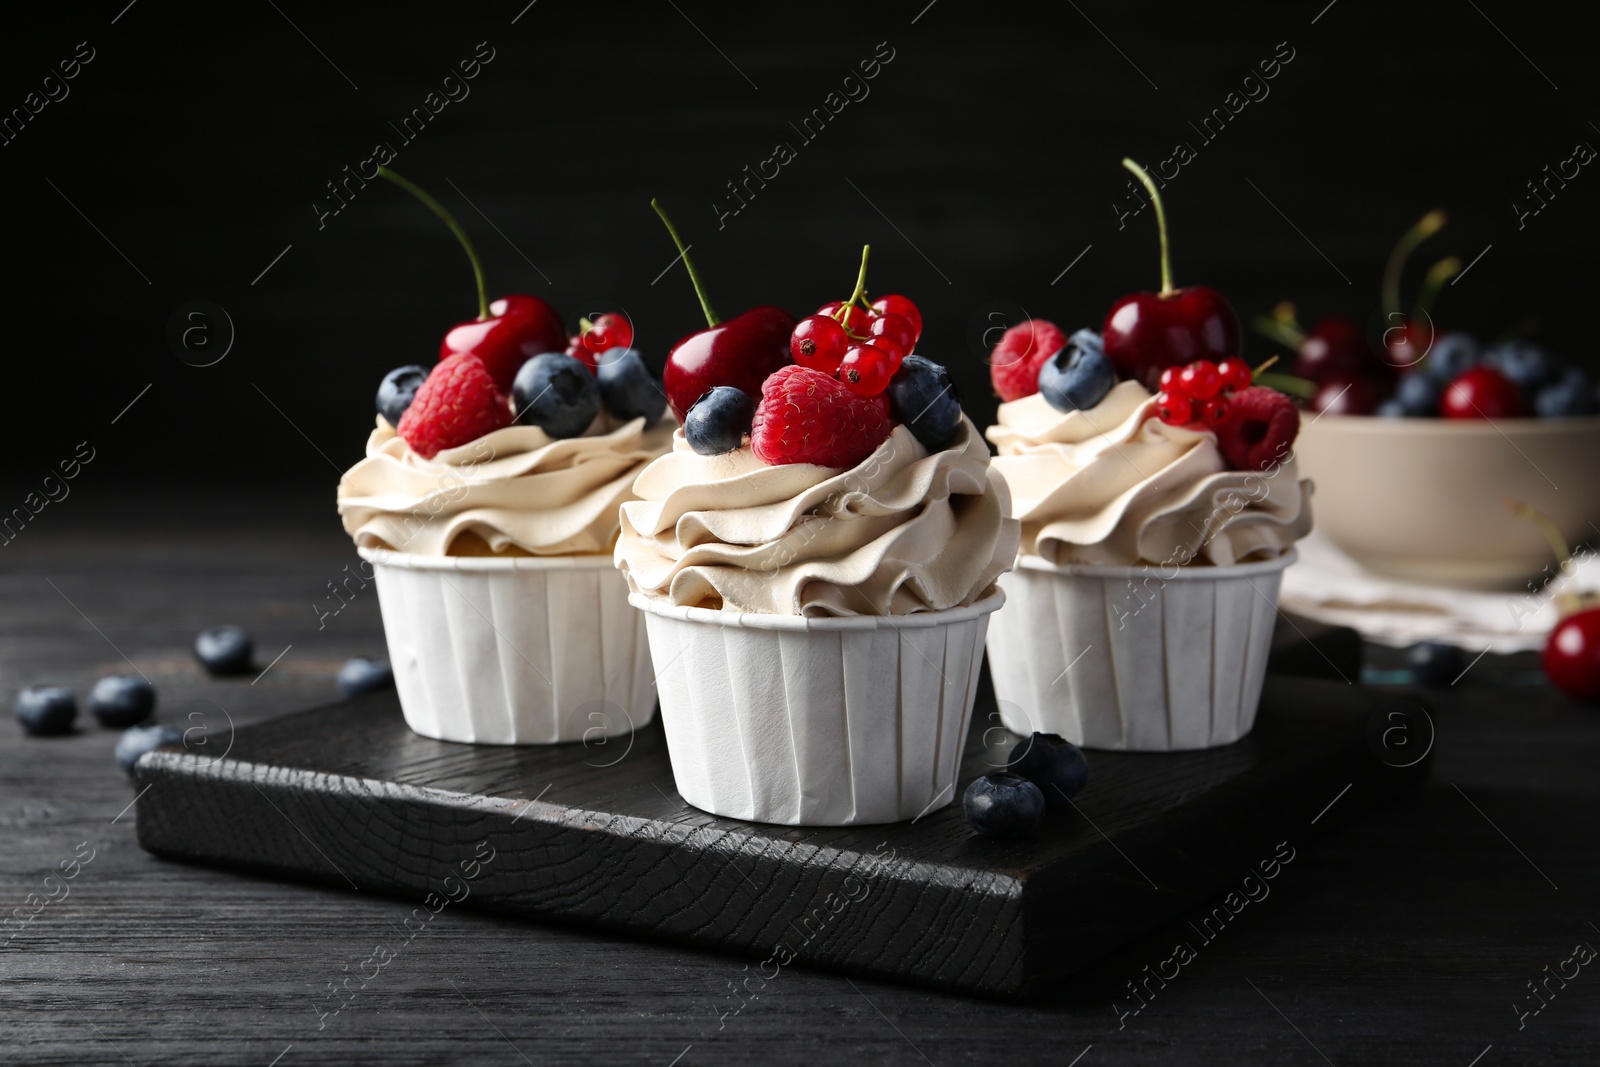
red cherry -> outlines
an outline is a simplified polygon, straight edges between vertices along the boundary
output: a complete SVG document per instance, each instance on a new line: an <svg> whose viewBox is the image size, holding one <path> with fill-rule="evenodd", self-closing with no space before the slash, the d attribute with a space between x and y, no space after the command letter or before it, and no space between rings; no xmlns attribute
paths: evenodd
<svg viewBox="0 0 1600 1067"><path fill-rule="evenodd" d="M912 328L913 336L910 343L905 346L908 355L912 350L916 340L920 339L923 328L922 316L915 303L906 297L895 294L890 294L879 298L872 303L872 307L881 316L893 314L901 316L908 321Z"/></svg>
<svg viewBox="0 0 1600 1067"><path fill-rule="evenodd" d="M802 319L793 330L790 341L790 351L795 363L833 375L837 370L840 362L850 343L844 328L832 318L819 314Z"/></svg>
<svg viewBox="0 0 1600 1067"><path fill-rule="evenodd" d="M1379 391L1368 379L1336 375L1324 380L1307 405L1309 410L1316 413L1340 415L1370 415L1376 411L1379 400Z"/></svg>
<svg viewBox="0 0 1600 1067"><path fill-rule="evenodd" d="M870 314L857 305L852 305L843 317L842 324L847 331L859 339L869 336ZM844 305L844 301L832 301L817 309L816 314L837 318L837 314Z"/></svg>
<svg viewBox="0 0 1600 1067"><path fill-rule="evenodd" d="M1553 629L1542 652L1541 664L1551 683L1559 690L1576 699L1588 701L1600 700L1600 608L1588 608L1566 616Z"/></svg>
<svg viewBox="0 0 1600 1067"><path fill-rule="evenodd" d="M1405 319L1385 331L1382 342L1386 354L1379 362L1392 373L1413 367L1430 351L1435 337L1435 331L1431 322Z"/></svg>
<svg viewBox="0 0 1600 1067"><path fill-rule="evenodd" d="M1175 394L1185 392L1184 387L1180 379L1180 374L1183 368L1174 366L1166 368L1162 371L1158 380L1159 391Z"/></svg>
<svg viewBox="0 0 1600 1067"><path fill-rule="evenodd" d="M1352 320L1342 316L1326 316L1319 320L1301 343L1290 370L1296 376L1319 382L1335 376L1350 378L1362 375L1378 362L1359 325Z"/></svg>
<svg viewBox="0 0 1600 1067"><path fill-rule="evenodd" d="M910 320L894 312L884 312L873 318L869 326L869 335L874 338L892 339L902 356L912 353L919 334Z"/></svg>
<svg viewBox="0 0 1600 1067"><path fill-rule="evenodd" d="M592 326L582 337L584 346L595 355L612 348L630 348L633 341L633 329L629 320L623 315L614 313L603 313L594 320Z"/></svg>
<svg viewBox="0 0 1600 1067"><path fill-rule="evenodd" d="M1103 327L1104 349L1121 378L1136 378L1148 387L1157 384L1162 369L1200 359L1217 360L1240 351L1242 338L1238 315L1222 294L1208 287L1198 286L1173 291L1165 295L1147 292L1131 294L1116 302L1108 313Z"/></svg>
<svg viewBox="0 0 1600 1067"><path fill-rule="evenodd" d="M527 359L548 352L564 352L568 342L568 335L559 315L545 302L531 295L511 294L489 304L490 318L459 323L445 335L440 348L440 360L460 352L471 351L482 359L498 388L509 394L516 373Z"/></svg>
<svg viewBox="0 0 1600 1067"><path fill-rule="evenodd" d="M1192 405L1188 397L1180 393L1169 393L1164 391L1158 393L1155 398L1156 410L1161 421L1173 425L1183 425L1188 423L1192 416Z"/></svg>
<svg viewBox="0 0 1600 1067"><path fill-rule="evenodd" d="M663 386L673 410L680 422L699 397L717 385L731 385L753 397L761 396L761 385L770 374L790 363L789 344L796 322L788 312L776 307L765 306L752 309L712 327L695 332L677 343L670 351L663 372Z"/></svg>
<svg viewBox="0 0 1600 1067"><path fill-rule="evenodd" d="M883 392L894 373L891 355L873 345L859 345L848 350L840 364L838 376L850 391L859 396L875 396Z"/></svg>
<svg viewBox="0 0 1600 1067"><path fill-rule="evenodd" d="M1217 369L1224 390L1239 391L1250 387L1253 382L1253 373L1247 362L1236 358L1228 358L1218 364Z"/></svg>
<svg viewBox="0 0 1600 1067"><path fill-rule="evenodd" d="M1218 395L1205 400L1201 405L1201 420L1206 426L1214 428L1224 423L1227 419L1231 410L1231 404L1226 397Z"/></svg>
<svg viewBox="0 0 1600 1067"><path fill-rule="evenodd" d="M1492 367L1480 365L1470 369L1453 379L1442 394L1440 402L1440 416L1452 419L1486 419L1523 417L1527 412L1522 395L1514 383Z"/></svg>
<svg viewBox="0 0 1600 1067"><path fill-rule="evenodd" d="M1195 361L1179 370L1178 379L1181 390L1193 400L1206 400L1216 395L1222 384L1216 364L1208 361Z"/></svg>

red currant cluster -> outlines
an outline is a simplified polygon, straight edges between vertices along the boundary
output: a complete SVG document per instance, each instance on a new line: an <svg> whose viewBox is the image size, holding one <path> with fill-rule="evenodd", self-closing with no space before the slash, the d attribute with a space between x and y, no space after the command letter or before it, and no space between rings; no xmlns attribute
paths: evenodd
<svg viewBox="0 0 1600 1067"><path fill-rule="evenodd" d="M565 354L582 361L592 369L596 369L600 353L612 348L625 349L631 347L634 333L630 320L624 314L607 312L599 315L592 321L585 319L580 319L580 333L571 337Z"/></svg>
<svg viewBox="0 0 1600 1067"><path fill-rule="evenodd" d="M864 248L860 277L850 300L829 302L798 323L791 334L790 351L795 363L836 377L858 396L874 396L883 393L905 357L911 354L923 328L919 310L909 298L891 294L867 304L864 288L867 254Z"/></svg>
<svg viewBox="0 0 1600 1067"><path fill-rule="evenodd" d="M1252 370L1241 358L1229 357L1217 363L1201 360L1186 365L1169 367L1161 373L1158 393L1155 398L1157 414L1162 421L1172 425L1184 425L1197 421L1213 429L1227 420L1230 410L1230 395L1251 387L1253 376Z"/></svg>

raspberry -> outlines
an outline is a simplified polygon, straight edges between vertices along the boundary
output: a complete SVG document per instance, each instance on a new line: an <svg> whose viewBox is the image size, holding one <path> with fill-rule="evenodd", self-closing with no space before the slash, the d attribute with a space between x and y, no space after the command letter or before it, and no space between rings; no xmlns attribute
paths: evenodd
<svg viewBox="0 0 1600 1067"><path fill-rule="evenodd" d="M442 450L460 446L512 423L512 413L505 397L496 386L482 360L471 352L462 352L441 360L420 387L397 427L398 433L418 455L429 460Z"/></svg>
<svg viewBox="0 0 1600 1067"><path fill-rule="evenodd" d="M818 370L789 364L766 378L751 430L751 445L756 456L768 464L810 463L835 468L852 468L873 452L890 434L894 426L886 394L864 397L855 395L840 381Z"/></svg>
<svg viewBox="0 0 1600 1067"><path fill-rule="evenodd" d="M1067 345L1067 336L1054 324L1042 319L1032 319L1006 330L989 358L991 379L995 390L1003 401L1013 401L1037 393L1039 372L1044 362Z"/></svg>
<svg viewBox="0 0 1600 1067"><path fill-rule="evenodd" d="M1299 414L1288 396L1269 388L1254 386L1234 393L1226 420L1215 428L1220 448L1230 465L1240 470L1266 470L1288 458L1299 428Z"/></svg>

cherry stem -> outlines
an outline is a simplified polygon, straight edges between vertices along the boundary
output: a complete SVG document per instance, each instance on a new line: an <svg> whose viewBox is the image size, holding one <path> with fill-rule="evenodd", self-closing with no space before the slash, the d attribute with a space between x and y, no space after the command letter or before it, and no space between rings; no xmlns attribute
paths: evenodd
<svg viewBox="0 0 1600 1067"><path fill-rule="evenodd" d="M1174 291L1171 272L1167 222L1163 204L1156 184L1141 166L1129 158L1123 158L1122 166L1132 172L1144 186L1150 197L1155 209L1159 235L1162 285L1160 295L1164 297L1171 295Z"/></svg>
<svg viewBox="0 0 1600 1067"><path fill-rule="evenodd" d="M1445 284L1461 270L1461 263L1459 258L1451 256L1437 262L1428 270L1416 302L1416 308L1423 317L1431 319L1430 313L1433 305Z"/></svg>
<svg viewBox="0 0 1600 1067"><path fill-rule="evenodd" d="M485 277L481 262L466 233L446 208L419 186L385 166L379 165L378 175L406 190L422 202L443 220L458 240L469 258L475 277L479 309L479 321L487 320L490 316Z"/></svg>
<svg viewBox="0 0 1600 1067"><path fill-rule="evenodd" d="M1414 249L1446 224L1447 216L1443 210L1434 210L1426 214L1403 235L1393 248L1386 264L1383 280L1382 298L1385 312L1397 315L1401 310L1399 293L1402 273L1405 263Z"/></svg>
<svg viewBox="0 0 1600 1067"><path fill-rule="evenodd" d="M683 260L708 324L708 328L714 328L722 322L712 307L704 284L678 232L662 206L653 198L650 203L656 214L660 217L679 252L679 257Z"/></svg>
<svg viewBox="0 0 1600 1067"><path fill-rule="evenodd" d="M1252 375L1253 378L1258 377L1279 361L1279 356L1273 355L1255 368Z"/></svg>
<svg viewBox="0 0 1600 1067"><path fill-rule="evenodd" d="M1558 574L1565 574L1571 569L1571 552L1559 529L1551 519L1527 503L1509 498L1504 503L1512 513L1535 524L1547 538L1558 561ZM1575 591L1564 594L1558 594L1554 599L1563 606L1562 615L1569 614L1582 606L1582 593Z"/></svg>

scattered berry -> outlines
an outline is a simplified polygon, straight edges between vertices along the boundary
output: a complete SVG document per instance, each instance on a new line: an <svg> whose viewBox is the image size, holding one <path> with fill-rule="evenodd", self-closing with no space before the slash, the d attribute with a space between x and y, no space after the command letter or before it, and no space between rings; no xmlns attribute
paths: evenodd
<svg viewBox="0 0 1600 1067"><path fill-rule="evenodd" d="M1445 384L1430 374L1414 371L1403 376L1393 399L1397 402L1403 415L1410 417L1432 417L1438 415L1440 398Z"/></svg>
<svg viewBox="0 0 1600 1067"><path fill-rule="evenodd" d="M637 350L625 347L613 347L599 352L596 376L603 405L612 416L623 421L643 417L646 429L653 426L661 419L666 407L666 395L660 383Z"/></svg>
<svg viewBox="0 0 1600 1067"><path fill-rule="evenodd" d="M1038 786L1020 775L1007 772L992 772L975 779L967 788L963 800L963 810L970 827L981 836L1004 839L1029 837L1042 823L1045 810L1045 799Z"/></svg>
<svg viewBox="0 0 1600 1067"><path fill-rule="evenodd" d="M1216 395L1221 388L1223 383L1216 364L1208 361L1194 361L1183 367L1177 375L1178 388L1192 400L1206 400Z"/></svg>
<svg viewBox="0 0 1600 1067"><path fill-rule="evenodd" d="M99 679L92 689L87 702L88 709L103 727L120 729L135 725L149 718L155 708L156 696L153 686L144 678L138 675L118 675Z"/></svg>
<svg viewBox="0 0 1600 1067"><path fill-rule="evenodd" d="M1253 386L1232 395L1229 419L1217 428L1218 445L1233 468L1244 470L1266 470L1288 458L1299 428L1299 414L1288 396L1267 387Z"/></svg>
<svg viewBox="0 0 1600 1067"><path fill-rule="evenodd" d="M195 655L207 673L217 676L237 675L250 672L253 649L252 641L241 627L230 625L208 628L197 636L195 644Z"/></svg>
<svg viewBox="0 0 1600 1067"><path fill-rule="evenodd" d="M342 665L338 673L338 684L343 695L348 698L394 688L394 675L389 661L385 659L371 660L363 658L351 658Z"/></svg>
<svg viewBox="0 0 1600 1067"><path fill-rule="evenodd" d="M1498 371L1529 396L1556 378L1556 363L1548 351L1533 342L1522 340L1513 340L1493 346L1483 355L1483 363Z"/></svg>
<svg viewBox="0 0 1600 1067"><path fill-rule="evenodd" d="M1079 331L1068 341L1067 345L1043 363L1039 371L1038 391L1054 409L1064 412L1093 409L1117 383L1115 370L1099 344L1098 336L1089 331Z"/></svg>
<svg viewBox="0 0 1600 1067"><path fill-rule="evenodd" d="M1068 337L1054 324L1042 319L1032 319L1007 329L989 358L991 380L995 390L1002 400L1009 402L1034 394L1038 389L1039 371L1043 363L1066 345Z"/></svg>
<svg viewBox="0 0 1600 1067"><path fill-rule="evenodd" d="M1007 770L1030 781L1040 789L1047 807L1063 807L1084 788L1088 774L1088 765L1085 755L1079 747L1057 735L1036 732L1013 748L1008 761Z"/></svg>
<svg viewBox="0 0 1600 1067"><path fill-rule="evenodd" d="M420 457L430 460L440 451L461 446L511 424L512 416L505 399L481 360L470 352L461 352L441 360L420 387L397 425L397 432Z"/></svg>
<svg viewBox="0 0 1600 1067"><path fill-rule="evenodd" d="M931 453L943 449L955 435L962 421L962 411L958 395L945 367L921 356L912 355L905 358L886 390L894 420L906 426Z"/></svg>
<svg viewBox="0 0 1600 1067"><path fill-rule="evenodd" d="M145 726L135 726L125 731L118 740L115 749L115 757L118 764L128 775L133 776L136 763L143 755L160 747L182 745L183 733L174 726L159 724Z"/></svg>
<svg viewBox="0 0 1600 1067"><path fill-rule="evenodd" d="M1467 665L1459 648L1449 643L1434 641L1423 641L1412 645L1406 650L1405 661L1417 683L1426 686L1449 685L1460 675Z"/></svg>
<svg viewBox="0 0 1600 1067"><path fill-rule="evenodd" d="M1586 701L1600 701L1600 607L1575 612L1561 619L1551 633L1541 654L1541 664L1548 678L1554 686L1573 698Z"/></svg>
<svg viewBox="0 0 1600 1067"><path fill-rule="evenodd" d="M422 366L410 365L391 370L383 379L376 396L377 412L393 427L397 427L405 412L411 404L418 390L429 374Z"/></svg>
<svg viewBox="0 0 1600 1067"><path fill-rule="evenodd" d="M580 360L558 353L546 353L528 360L516 374L512 395L518 424L538 426L550 437L560 439L581 436L589 427L600 409L601 393L597 379Z"/></svg>
<svg viewBox="0 0 1600 1067"><path fill-rule="evenodd" d="M1250 387L1253 383L1253 373L1248 363L1239 358L1229 357L1217 364L1218 375L1222 382L1222 389L1230 391L1239 391Z"/></svg>
<svg viewBox="0 0 1600 1067"><path fill-rule="evenodd" d="M719 455L741 448L744 436L750 433L756 406L750 395L732 386L717 386L703 394L688 411L684 420L683 429L687 442L698 455Z"/></svg>
<svg viewBox="0 0 1600 1067"><path fill-rule="evenodd" d="M886 351L874 345L867 344L853 347L847 351L840 365L838 377L856 395L866 397L875 396L883 392L897 367L895 359Z"/></svg>
<svg viewBox="0 0 1600 1067"><path fill-rule="evenodd" d="M1557 380L1539 390L1534 405L1536 413L1542 418L1577 417L1596 414L1600 409L1594 386L1581 368L1567 367Z"/></svg>
<svg viewBox="0 0 1600 1067"><path fill-rule="evenodd" d="M75 696L71 690L62 686L37 685L24 688L17 695L13 711L25 732L32 736L54 736L70 733L78 710Z"/></svg>
<svg viewBox="0 0 1600 1067"><path fill-rule="evenodd" d="M763 384L762 397L753 418L751 441L755 455L768 464L811 463L829 467L844 468L856 466L888 438L893 428L886 396L860 397L850 391L845 384L821 372L791 364L772 373Z"/></svg>
<svg viewBox="0 0 1600 1067"><path fill-rule="evenodd" d="M1497 369L1485 363L1471 368L1451 381L1442 394L1439 406L1440 415L1448 419L1487 419L1520 417L1525 414L1523 398L1517 386Z"/></svg>
<svg viewBox="0 0 1600 1067"><path fill-rule="evenodd" d="M906 346L907 355L911 353L916 341L920 339L923 329L922 317L916 304L906 297L894 294L881 297L870 305L880 317L895 315L904 319L910 324L912 331L911 343Z"/></svg>
<svg viewBox="0 0 1600 1067"><path fill-rule="evenodd" d="M1479 361L1480 351L1478 342L1472 335L1458 331L1443 333L1438 336L1424 361L1418 368L1441 382L1447 382L1463 373Z"/></svg>
<svg viewBox="0 0 1600 1067"><path fill-rule="evenodd" d="M1163 391L1154 396L1156 412L1161 421L1171 425L1186 425L1192 417L1192 404L1188 397L1181 393Z"/></svg>
<svg viewBox="0 0 1600 1067"><path fill-rule="evenodd" d="M802 319L795 327L791 336L790 349L792 357L797 364L829 374L835 374L850 342L843 326L827 315L818 314Z"/></svg>

